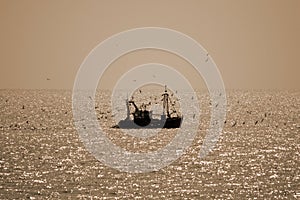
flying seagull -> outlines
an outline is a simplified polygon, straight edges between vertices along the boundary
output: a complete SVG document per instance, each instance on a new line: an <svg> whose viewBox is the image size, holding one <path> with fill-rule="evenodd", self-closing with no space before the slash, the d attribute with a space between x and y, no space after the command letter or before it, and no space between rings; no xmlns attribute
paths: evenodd
<svg viewBox="0 0 300 200"><path fill-rule="evenodd" d="M207 57L205 61L206 62L208 62L209 58L208 55L209 57L209 53L207 53L206 56Z"/></svg>
<svg viewBox="0 0 300 200"><path fill-rule="evenodd" d="M234 123L233 122L232 127L234 127L237 123L235 120Z"/></svg>

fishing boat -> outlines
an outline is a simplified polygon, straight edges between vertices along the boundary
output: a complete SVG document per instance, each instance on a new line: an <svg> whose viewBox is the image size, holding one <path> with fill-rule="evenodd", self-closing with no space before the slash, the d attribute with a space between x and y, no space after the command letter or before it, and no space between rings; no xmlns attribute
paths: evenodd
<svg viewBox="0 0 300 200"><path fill-rule="evenodd" d="M126 119L122 120L118 123L119 124L112 127L117 128L127 129L140 128L169 128L167 129L174 128L180 128L182 120L183 120L183 116L180 116L174 107L171 114L170 111L169 107L170 102L170 98L167 89L166 85L165 87L165 91L162 95L163 99L162 98L163 104L163 112L160 117L160 119L153 118L153 113L151 110L147 110L145 106L141 106L144 108L139 108L133 100L128 100L128 97L126 100L127 115ZM130 106L134 106L134 112L130 112Z"/></svg>

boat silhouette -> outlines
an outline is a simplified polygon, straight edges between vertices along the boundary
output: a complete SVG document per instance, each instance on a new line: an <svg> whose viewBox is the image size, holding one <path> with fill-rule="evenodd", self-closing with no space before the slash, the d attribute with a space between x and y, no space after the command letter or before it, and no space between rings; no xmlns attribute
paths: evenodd
<svg viewBox="0 0 300 200"><path fill-rule="evenodd" d="M165 91L162 95L163 97L162 102L163 100L163 112L160 117L160 119L153 118L153 111L147 110L145 105L144 108L139 108L133 100L128 100L128 97L126 100L127 115L126 119L119 121L118 125L113 126L113 128L131 129L146 128L180 128L182 120L183 120L183 116L180 116L175 109L172 111L172 115L170 114L169 105L170 100L169 95L167 91L167 87L165 85ZM134 112L130 112L130 106L134 106ZM132 115L133 119L131 117Z"/></svg>

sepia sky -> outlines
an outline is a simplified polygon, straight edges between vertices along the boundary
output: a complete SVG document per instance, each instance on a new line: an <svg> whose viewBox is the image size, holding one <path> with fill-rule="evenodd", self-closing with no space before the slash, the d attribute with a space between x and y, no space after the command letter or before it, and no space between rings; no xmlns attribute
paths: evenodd
<svg viewBox="0 0 300 200"><path fill-rule="evenodd" d="M163 27L179 31L195 39L208 51L220 70L226 89L300 89L300 0L256 0L252 1L244 0L209 0L205 1L197 0L182 1L170 0L154 0L150 1L136 0L128 0L124 1L110 0L81 1L77 0L28 0L24 1L10 0L0 0L0 70L0 88L23 88L27 89L36 88L71 89L78 69L86 56L99 43L112 35L129 29L141 27ZM191 66L183 60L169 53L156 50L146 50L131 53L122 57L113 63L100 82L101 88L111 88L122 74L134 66L149 62L156 62L170 65L177 69L189 79L194 87L204 87L201 77L195 74Z"/></svg>

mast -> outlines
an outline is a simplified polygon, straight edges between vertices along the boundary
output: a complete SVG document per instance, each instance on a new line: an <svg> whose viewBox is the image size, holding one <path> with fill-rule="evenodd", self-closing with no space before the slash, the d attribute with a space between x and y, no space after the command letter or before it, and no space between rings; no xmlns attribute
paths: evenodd
<svg viewBox="0 0 300 200"><path fill-rule="evenodd" d="M166 93L162 94L163 98L163 115L167 114L168 117L170 117L169 110L169 104L168 102L169 98L169 94L167 92L167 87L165 84L165 92Z"/></svg>
<svg viewBox="0 0 300 200"><path fill-rule="evenodd" d="M127 116L127 120L128 119L130 118L130 112L129 105L128 96L126 100Z"/></svg>

